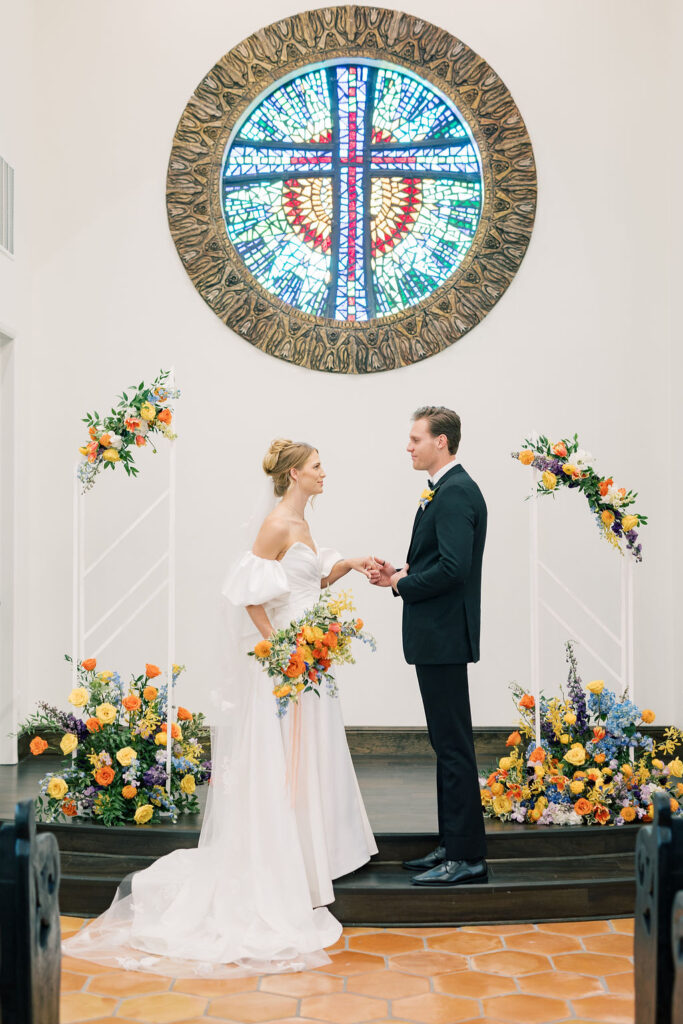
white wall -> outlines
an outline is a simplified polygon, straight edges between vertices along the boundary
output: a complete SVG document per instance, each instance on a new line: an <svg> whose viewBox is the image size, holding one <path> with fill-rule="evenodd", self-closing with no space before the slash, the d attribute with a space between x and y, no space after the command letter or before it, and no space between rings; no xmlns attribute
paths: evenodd
<svg viewBox="0 0 683 1024"><path fill-rule="evenodd" d="M231 532L244 518L263 450L274 435L310 439L321 450L330 485L315 514L315 538L345 551L404 557L416 500L425 482L411 472L404 447L410 412L427 401L456 407L464 421L461 459L483 488L491 515L485 566L482 662L471 671L476 724L502 724L514 718L506 684L529 679L526 474L508 453L534 427L555 436L576 432L618 482L637 489L653 524L644 532L645 564L637 570L637 691L664 722L675 715L671 531L671 407L677 403L666 379L672 356L666 274L669 223L659 143L671 130L666 105L652 99L666 95L674 49L668 49L669 7L630 0L483 1L405 0L400 6L459 35L497 69L520 106L535 147L539 181L538 215L532 245L510 290L481 325L449 350L415 367L357 378L313 373L263 355L224 327L199 297L181 266L167 227L164 197L166 165L177 120L196 85L219 56L261 26L309 5L257 1L245 6L210 0L124 0L106 5L84 0L38 0L35 69L36 106L34 211L36 232L30 410L22 428L31 470L24 532L30 611L21 642L30 655L22 666L22 707L26 713L39 696L62 702L69 682L60 660L70 641L71 472L85 409L106 409L120 388L174 362L183 394L179 407L179 582L177 659L189 665L182 699L199 707L214 684L218 654L216 596L231 550ZM348 724L416 725L424 722L413 675L401 660L399 602L354 582L359 609L381 644L344 682L343 703ZM543 509L548 559L579 582L586 600L616 622L612 582L619 560L599 539L576 495ZM98 483L88 515L103 538L132 517L163 476L161 459L142 452L143 479L135 483L110 477ZM155 619L138 623L103 666L130 669L146 660L163 662L165 647L160 608ZM553 691L564 678L561 631L547 627L543 686ZM587 680L603 674L587 656L581 659ZM107 585L113 599L123 581L110 574ZM142 563L131 556L130 575Z"/></svg>

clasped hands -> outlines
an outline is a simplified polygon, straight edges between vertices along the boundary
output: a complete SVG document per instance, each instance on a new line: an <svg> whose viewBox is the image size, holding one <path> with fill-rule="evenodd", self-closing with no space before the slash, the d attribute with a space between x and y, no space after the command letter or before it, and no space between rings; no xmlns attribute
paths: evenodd
<svg viewBox="0 0 683 1024"><path fill-rule="evenodd" d="M394 567L389 561L374 556L370 556L360 561L359 570L366 576L371 584L381 587L392 587L395 591L398 581L407 575L409 566L406 564L401 570Z"/></svg>

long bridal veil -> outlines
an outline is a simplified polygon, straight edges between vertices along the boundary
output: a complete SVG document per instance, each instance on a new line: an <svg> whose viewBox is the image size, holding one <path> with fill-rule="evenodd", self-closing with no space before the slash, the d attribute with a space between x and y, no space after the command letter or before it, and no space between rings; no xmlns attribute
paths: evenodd
<svg viewBox="0 0 683 1024"><path fill-rule="evenodd" d="M177 849L123 880L110 907L101 916L63 943L64 953L106 965L178 977L223 977L308 969L330 962L323 948L336 943L342 927L324 906L313 909L287 779L287 772L279 722L274 709L270 682L255 662L244 654L254 642L253 630L244 605L272 600L287 594L287 578L282 564L258 558L249 552L260 523L275 504L270 480L252 503L252 514L241 530L242 555L233 566L223 586L225 613L225 656L219 684L212 694L212 775L198 848Z"/></svg>

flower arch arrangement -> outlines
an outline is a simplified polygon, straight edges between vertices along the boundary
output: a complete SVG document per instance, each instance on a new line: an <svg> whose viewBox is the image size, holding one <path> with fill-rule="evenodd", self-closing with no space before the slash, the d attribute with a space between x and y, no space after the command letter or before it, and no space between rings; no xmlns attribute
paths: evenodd
<svg viewBox="0 0 683 1024"><path fill-rule="evenodd" d="M82 494L92 488L102 467L114 469L117 464L121 464L129 476L138 475L138 469L134 464L134 451L136 447L144 447L149 443L156 454L153 437L156 432L173 441L178 436L172 431L173 408L169 403L180 396L180 390L168 385L170 371L161 371L151 385L141 382L119 396L120 402L103 418L97 412L89 413L82 420L88 426L89 441L78 449L83 457L76 474L82 485Z"/></svg>
<svg viewBox="0 0 683 1024"><path fill-rule="evenodd" d="M637 527L647 525L647 516L625 511L636 502L637 492L615 487L613 478L601 476L593 467L593 456L581 447L576 433L572 439L562 439L552 444L543 434L534 440L525 438L522 450L512 452L512 457L526 466L532 466L542 474L537 486L537 493L544 495L555 494L561 486L579 490L585 497L602 534L609 543L623 554L625 549L637 562L642 562L642 550Z"/></svg>

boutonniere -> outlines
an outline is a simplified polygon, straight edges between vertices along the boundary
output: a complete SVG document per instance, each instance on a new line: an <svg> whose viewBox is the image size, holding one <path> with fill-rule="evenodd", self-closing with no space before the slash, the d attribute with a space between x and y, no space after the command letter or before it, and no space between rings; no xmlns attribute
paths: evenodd
<svg viewBox="0 0 683 1024"><path fill-rule="evenodd" d="M420 497L420 507L423 511L432 500L434 496L435 492L433 489L426 488L422 493Z"/></svg>

